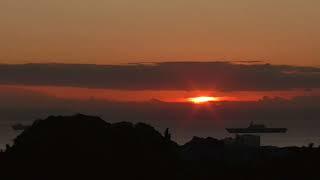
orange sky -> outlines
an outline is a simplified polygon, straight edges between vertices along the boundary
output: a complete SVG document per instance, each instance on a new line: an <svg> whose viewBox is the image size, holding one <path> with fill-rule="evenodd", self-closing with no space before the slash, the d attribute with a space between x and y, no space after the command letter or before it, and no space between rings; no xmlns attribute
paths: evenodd
<svg viewBox="0 0 320 180"><path fill-rule="evenodd" d="M313 65L320 66L320 25L319 21L320 13L320 1L314 0L186 0L164 0L160 1L152 0L110 0L106 1L98 0L56 0L52 1L34 0L0 0L0 63L43 63L50 62L115 64L141 61L218 60L260 60L275 64Z"/></svg>
<svg viewBox="0 0 320 180"><path fill-rule="evenodd" d="M195 91L167 91L161 90L157 91L149 90L142 91L122 90L95 89L68 87L40 86L8 86L0 85L0 88L4 88L9 90L18 88L32 91L38 93L45 94L54 97L65 99L87 100L91 99L100 100L125 101L147 101L155 99L167 102L188 102L188 98L192 97L203 96L207 96L218 97L219 101L256 101L263 98L264 96L275 97L280 97L289 99L297 96L310 95L320 95L320 91L316 90L308 92L302 90L282 91L255 91L249 92L245 91L229 92L207 91L193 90Z"/></svg>

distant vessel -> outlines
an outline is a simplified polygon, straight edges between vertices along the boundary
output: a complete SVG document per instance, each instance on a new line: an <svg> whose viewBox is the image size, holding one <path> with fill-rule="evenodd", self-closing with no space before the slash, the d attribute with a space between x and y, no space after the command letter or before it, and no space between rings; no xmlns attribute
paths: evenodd
<svg viewBox="0 0 320 180"><path fill-rule="evenodd" d="M235 138L233 140L232 138L226 139L226 143L230 143L232 144L249 146L254 147L260 147L261 143L261 139L260 135L266 133L285 133L287 132L287 128L267 128L265 125L261 124L254 124L252 121L249 126L250 127L244 128L226 128L226 130L230 133L235 134Z"/></svg>
<svg viewBox="0 0 320 180"><path fill-rule="evenodd" d="M12 125L12 129L16 130L14 131L19 131L24 130L30 127L29 125L24 125L20 123L15 123L17 124Z"/></svg>
<svg viewBox="0 0 320 180"><path fill-rule="evenodd" d="M252 122L251 122L248 128L226 128L226 130L230 133L234 133L239 134L244 133L248 134L253 133L285 133L287 132L287 128L267 128L265 125L261 124L255 124Z"/></svg>

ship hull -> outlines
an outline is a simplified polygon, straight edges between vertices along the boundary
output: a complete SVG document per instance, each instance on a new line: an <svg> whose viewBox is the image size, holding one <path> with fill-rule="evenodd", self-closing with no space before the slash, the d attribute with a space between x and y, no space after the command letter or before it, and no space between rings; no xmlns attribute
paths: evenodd
<svg viewBox="0 0 320 180"><path fill-rule="evenodd" d="M242 128L226 128L226 130L230 133L286 133L287 131L287 129L285 128L264 128L258 129Z"/></svg>

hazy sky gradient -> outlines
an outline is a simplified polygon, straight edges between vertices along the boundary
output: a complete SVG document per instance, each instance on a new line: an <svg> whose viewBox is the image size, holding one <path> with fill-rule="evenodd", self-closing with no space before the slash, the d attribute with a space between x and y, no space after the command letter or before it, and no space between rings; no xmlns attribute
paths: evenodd
<svg viewBox="0 0 320 180"><path fill-rule="evenodd" d="M197 105L190 103L169 103L157 101L133 102L123 102L109 101L105 99L66 99L60 96L53 96L44 92L29 88L13 87L8 87L0 86L0 112L1 116L0 121L0 148L11 141L17 134L9 127L15 123L31 124L35 120L41 118L45 118L50 115L68 115L77 113L81 113L99 116L109 122L117 122L121 121L136 122L144 122L153 125L162 132L169 127L174 139L180 143L184 143L190 140L193 136L222 138L230 136L225 129L227 127L247 127L251 120L257 123L262 123L270 127L285 127L289 129L287 134L271 135L263 136L263 144L285 146L290 145L306 145L312 141L318 146L320 142L320 123L319 119L320 113L320 96L302 96L287 100L280 98L264 98L258 101L225 102ZM66 91L65 94L70 94L70 91Z"/></svg>
<svg viewBox="0 0 320 180"><path fill-rule="evenodd" d="M51 62L74 63L96 63L101 64L124 63L141 61L196 60L261 60L275 64L309 65L316 66L320 65L320 25L319 21L320 13L320 1L316 0L181 0L107 0L53 0L0 0L0 63L22 63L33 62L42 63Z"/></svg>

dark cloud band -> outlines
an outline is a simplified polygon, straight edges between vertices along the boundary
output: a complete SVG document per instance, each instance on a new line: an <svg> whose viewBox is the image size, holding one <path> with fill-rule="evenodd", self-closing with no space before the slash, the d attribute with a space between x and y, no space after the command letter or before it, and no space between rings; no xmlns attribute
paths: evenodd
<svg viewBox="0 0 320 180"><path fill-rule="evenodd" d="M70 64L34 64L12 65L0 65L0 84L23 85L42 85L65 86L96 88L121 89L130 90L194 90L192 89L235 91L244 90L248 91L273 90L286 90L296 88L310 89L315 88L320 88L320 68L314 67L305 67L282 65L258 64L236 64L228 62L162 62L164 63L150 64L107 65L92 65Z"/></svg>

